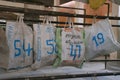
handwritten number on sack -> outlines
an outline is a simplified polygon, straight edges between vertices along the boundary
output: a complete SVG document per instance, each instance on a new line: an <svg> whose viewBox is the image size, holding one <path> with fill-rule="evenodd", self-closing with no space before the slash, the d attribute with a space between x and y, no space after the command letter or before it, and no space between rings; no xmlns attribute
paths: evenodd
<svg viewBox="0 0 120 80"><path fill-rule="evenodd" d="M30 43L28 43L28 47L29 48L25 49L25 41L23 41L23 48L24 52L26 52L29 57L30 55L30 54L33 49L33 48L30 47Z"/></svg>
<svg viewBox="0 0 120 80"><path fill-rule="evenodd" d="M28 43L28 48L26 50L25 47L24 40L22 46L21 47L17 47L18 44L21 44L21 41L19 40L15 40L14 43L14 47L17 52L17 54L15 51L15 57L17 57L21 55L21 52L22 50L25 51L28 56L30 56L30 52L33 50L30 46L30 43Z"/></svg>
<svg viewBox="0 0 120 80"><path fill-rule="evenodd" d="M57 50L56 49L56 45L54 44L55 42L55 40L46 40L46 45L50 47L51 47L51 51L47 51L48 54L53 54L55 51L55 54Z"/></svg>
<svg viewBox="0 0 120 80"><path fill-rule="evenodd" d="M70 56L73 56L73 59L74 61L77 55L77 51L78 53L78 58L79 58L81 54L80 55L81 49L81 45L79 44L75 46L75 49L73 45L70 46Z"/></svg>
<svg viewBox="0 0 120 80"><path fill-rule="evenodd" d="M104 38L102 33L98 33L97 37L100 41L99 44L105 43L104 42Z"/></svg>
<svg viewBox="0 0 120 80"><path fill-rule="evenodd" d="M80 53L81 51L81 45L76 45L76 48L78 48L78 59L81 55Z"/></svg>
<svg viewBox="0 0 120 80"><path fill-rule="evenodd" d="M14 43L14 47L16 51L15 53L15 57L18 56L22 55L21 54L21 48L16 46L18 45L16 44L20 44L20 40L15 40Z"/></svg>
<svg viewBox="0 0 120 80"><path fill-rule="evenodd" d="M102 33L98 33L96 37L95 35L92 40L95 42L96 46L96 47L100 45L101 44L103 44L105 40L104 41L104 37Z"/></svg>

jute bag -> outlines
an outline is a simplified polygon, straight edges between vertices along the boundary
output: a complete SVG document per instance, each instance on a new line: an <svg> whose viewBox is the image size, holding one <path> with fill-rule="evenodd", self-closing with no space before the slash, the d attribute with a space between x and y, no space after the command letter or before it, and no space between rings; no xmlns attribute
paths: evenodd
<svg viewBox="0 0 120 80"><path fill-rule="evenodd" d="M86 43L86 49L85 56L86 60L90 60L95 58L99 56L107 55L111 53L120 49L120 45L115 38L114 34L111 27L112 27L108 19L104 19L106 20L102 20L97 22L90 27L86 27L85 29L86 39L85 37Z"/></svg>
<svg viewBox="0 0 120 80"><path fill-rule="evenodd" d="M55 37L55 28L51 23L50 21L51 17L45 17L45 21L41 24L35 24L33 25L34 33L34 64L32 65L32 69L37 69L45 66L49 66L53 64L55 57L56 50Z"/></svg>
<svg viewBox="0 0 120 80"><path fill-rule="evenodd" d="M7 41L9 49L9 53L8 54L7 52L8 56L5 56L9 59L5 62L7 62L6 68L11 70L12 69L19 69L24 68L30 66L33 62L33 52L32 48L33 42L33 36L32 29L25 24L24 25L23 18L22 16L19 16L19 20L18 18L16 22L12 22L8 21L6 27L6 33Z"/></svg>
<svg viewBox="0 0 120 80"><path fill-rule="evenodd" d="M58 52L57 53L57 58L55 63L54 66L56 66L56 67L60 65L63 66L73 66L80 67L80 65L84 58L85 44L84 46L83 35L83 29L77 28L79 27L75 28L74 27L72 24L71 19L72 18L68 18L68 20L69 28L65 28L61 29L62 28L57 28L56 33L56 43ZM73 28L71 28L72 26Z"/></svg>

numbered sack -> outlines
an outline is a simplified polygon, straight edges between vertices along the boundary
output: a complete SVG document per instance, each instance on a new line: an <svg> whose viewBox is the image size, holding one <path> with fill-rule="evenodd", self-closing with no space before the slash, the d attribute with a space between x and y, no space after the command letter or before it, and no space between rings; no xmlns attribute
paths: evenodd
<svg viewBox="0 0 120 80"><path fill-rule="evenodd" d="M55 58L56 49L55 38L55 27L51 24L48 22L49 17L48 19L47 17L47 22L42 24L35 24L33 25L34 31L34 63L32 67L33 69L37 69L44 66L48 66L52 65Z"/></svg>
<svg viewBox="0 0 120 80"><path fill-rule="evenodd" d="M75 66L79 67L84 58L85 44L84 46L83 37L83 29L77 28L73 28L69 27L71 28L62 28L64 29L60 28L57 28L56 33L56 43L58 51L57 54L57 58L55 63L54 66L59 66L57 65L66 66ZM71 24L68 25L71 26Z"/></svg>
<svg viewBox="0 0 120 80"><path fill-rule="evenodd" d="M7 41L9 48L8 59L8 63L7 68L10 69L19 69L30 66L33 62L33 36L32 29L25 24L24 25L23 18L20 16L18 21L14 22L12 22L8 21L6 27L6 31Z"/></svg>
<svg viewBox="0 0 120 80"><path fill-rule="evenodd" d="M100 56L112 53L113 52L120 49L120 45L115 39L110 23L108 20L109 19L107 19L97 22L90 27L86 27L85 29L86 37L86 49L85 56L86 60L89 60L97 57Z"/></svg>

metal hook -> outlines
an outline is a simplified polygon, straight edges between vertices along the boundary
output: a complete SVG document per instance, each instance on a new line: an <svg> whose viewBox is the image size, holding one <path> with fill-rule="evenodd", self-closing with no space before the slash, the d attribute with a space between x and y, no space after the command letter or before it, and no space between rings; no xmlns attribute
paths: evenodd
<svg viewBox="0 0 120 80"><path fill-rule="evenodd" d="M97 78L97 74L95 72L93 75L93 79L95 80L99 80Z"/></svg>
<svg viewBox="0 0 120 80"><path fill-rule="evenodd" d="M96 21L97 15L94 15L93 18L93 23L97 22Z"/></svg>

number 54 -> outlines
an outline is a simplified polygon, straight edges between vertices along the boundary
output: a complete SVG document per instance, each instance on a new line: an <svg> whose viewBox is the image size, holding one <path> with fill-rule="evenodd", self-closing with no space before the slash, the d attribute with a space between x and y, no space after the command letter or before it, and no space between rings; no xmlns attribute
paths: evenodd
<svg viewBox="0 0 120 80"><path fill-rule="evenodd" d="M30 55L30 54L33 49L33 48L30 47L30 43L28 43L28 48L26 50L25 47L26 49L24 41L25 42L24 40L23 43L19 40L14 40L14 49L16 50L15 53L15 57L17 57L21 55L23 50L29 57ZM19 45L21 46L16 46Z"/></svg>

